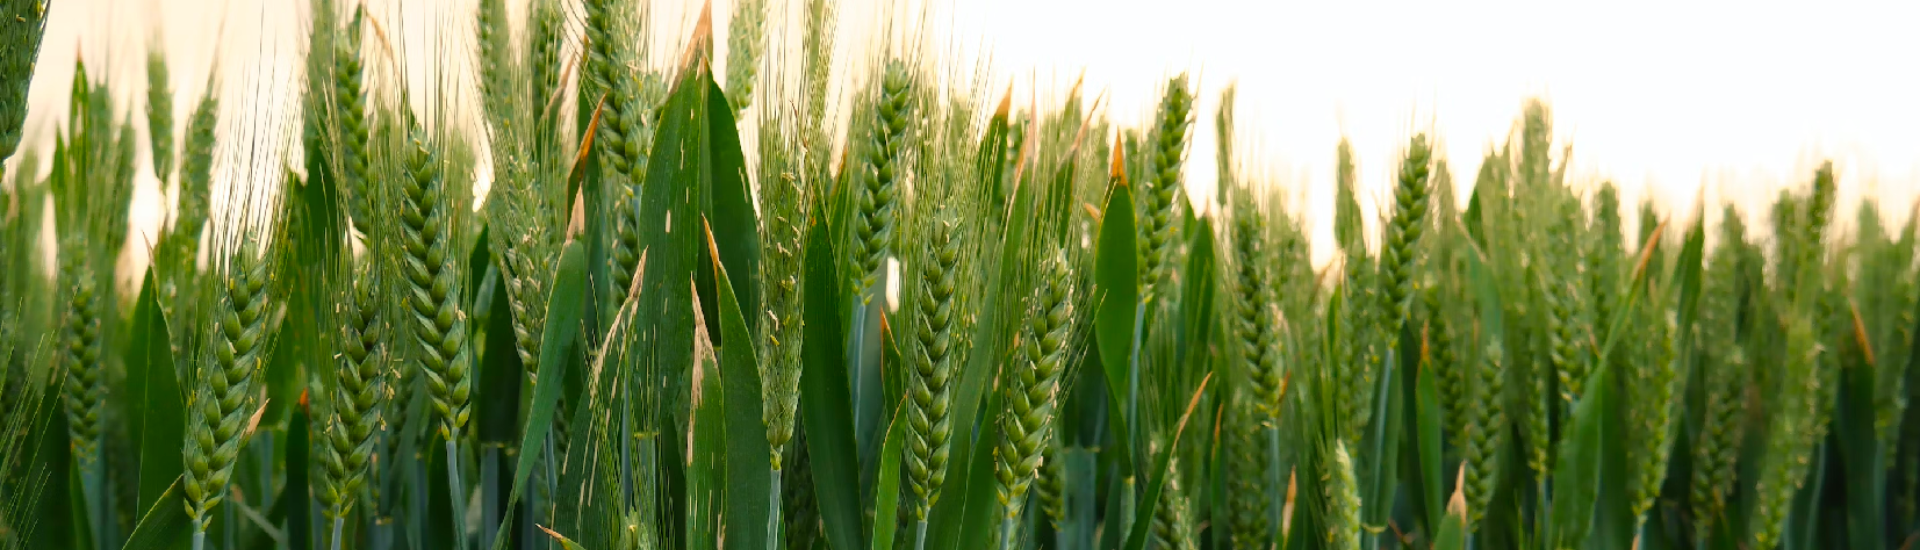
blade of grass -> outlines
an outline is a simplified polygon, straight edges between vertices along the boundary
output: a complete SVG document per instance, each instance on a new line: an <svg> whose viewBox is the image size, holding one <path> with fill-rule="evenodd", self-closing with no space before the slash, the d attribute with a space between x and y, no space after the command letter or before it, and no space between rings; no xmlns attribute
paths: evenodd
<svg viewBox="0 0 1920 550"><path fill-rule="evenodd" d="M129 386L143 392L140 417L135 420L142 426L139 437L140 467L136 510L150 510L184 469L180 445L185 440L186 404L175 369L169 327L156 293L159 288L153 269L149 266L134 314L131 341L126 366L130 379Z"/></svg>
<svg viewBox="0 0 1920 550"><path fill-rule="evenodd" d="M907 423L905 414L894 414L887 431L880 457L876 483L871 531L873 535L871 549L876 550L893 550L898 523L899 486L900 480L902 449L906 437ZM895 405L897 410L905 405Z"/></svg>
<svg viewBox="0 0 1920 550"><path fill-rule="evenodd" d="M718 349L720 383L724 391L727 468L725 472L726 513L725 542L727 548L746 550L769 548L779 537L771 502L764 496L769 494L772 480L770 447L765 437L766 430L760 393L759 364L748 328L726 268L722 262L711 225L707 224L706 235L717 284L720 322L725 340L731 343Z"/></svg>
<svg viewBox="0 0 1920 550"><path fill-rule="evenodd" d="M180 482L180 476L176 475L165 491L158 495L153 506L146 509L122 550L175 550L186 547L193 533L193 525L185 510L185 498Z"/></svg>
<svg viewBox="0 0 1920 550"><path fill-rule="evenodd" d="M802 349L804 364L801 379L800 410L807 435L806 442L825 537L832 546L842 548L867 548L863 527L859 467L854 434L852 405L843 352L843 325L840 315L842 300L832 229L820 220L813 220L808 230L807 267L804 314L806 344Z"/></svg>

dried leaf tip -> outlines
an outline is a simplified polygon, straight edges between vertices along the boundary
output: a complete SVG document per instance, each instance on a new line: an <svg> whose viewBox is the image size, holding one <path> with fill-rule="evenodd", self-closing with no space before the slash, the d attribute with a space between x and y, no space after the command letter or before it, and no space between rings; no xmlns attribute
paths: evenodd
<svg viewBox="0 0 1920 550"><path fill-rule="evenodd" d="M1462 518L1467 518L1467 507L1463 491L1466 486L1466 467L1464 464L1457 470L1456 481L1456 489L1452 494L1447 505L1447 513L1450 515L1457 515Z"/></svg>
<svg viewBox="0 0 1920 550"><path fill-rule="evenodd" d="M1660 221L1640 253L1634 271L1633 279L1637 282L1643 275L1668 226L1670 219Z"/></svg>
<svg viewBox="0 0 1920 550"><path fill-rule="evenodd" d="M701 219L705 234L709 256L717 273L724 273L724 269L718 256L717 246L709 220L704 214Z"/></svg>
<svg viewBox="0 0 1920 550"><path fill-rule="evenodd" d="M682 75L694 70L706 71L709 67L712 44L712 0L707 0L703 5L702 10L693 29L687 48L682 57L681 68Z"/></svg>
<svg viewBox="0 0 1920 550"><path fill-rule="evenodd" d="M1115 186L1123 186L1127 185L1125 168L1124 164L1125 158L1124 140L1118 135L1116 135L1111 155L1110 177Z"/></svg>
<svg viewBox="0 0 1920 550"><path fill-rule="evenodd" d="M1011 100L1011 96L1013 89L1013 83L1009 82L1007 89L998 105L994 116L996 119L1005 120L1009 117Z"/></svg>
<svg viewBox="0 0 1920 550"><path fill-rule="evenodd" d="M1848 299L1848 305L1851 316L1853 330L1857 345L1861 348L1865 364L1870 368L1875 367L1877 363L1872 344L1868 336L1867 331L1857 306L1852 299ZM1843 366L1851 364L1850 362L1842 362Z"/></svg>

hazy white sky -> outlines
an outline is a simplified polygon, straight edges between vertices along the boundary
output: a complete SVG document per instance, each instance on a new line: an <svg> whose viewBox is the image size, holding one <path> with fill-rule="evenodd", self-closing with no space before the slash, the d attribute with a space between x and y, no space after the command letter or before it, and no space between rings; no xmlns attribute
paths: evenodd
<svg viewBox="0 0 1920 550"><path fill-rule="evenodd" d="M1821 157L1837 161L1847 210L1862 193L1882 198L1901 219L1920 192L1920 31L1920 2L1838 0L1799 2L1664 1L1558 2L1492 0L1292 2L1228 0L926 0L934 5L926 18L940 49L991 56L996 90L1012 83L1020 106L1036 89L1043 104L1084 72L1090 94L1106 93L1109 116L1126 125L1144 121L1166 76L1189 70L1202 86L1188 180L1197 201L1212 195L1215 177L1212 117L1222 86L1238 83L1241 157L1316 213L1329 211L1334 146L1343 134L1353 140L1369 196L1383 194L1398 150L1414 130L1436 133L1459 181L1470 181L1482 153L1509 133L1526 97L1545 97L1554 108L1556 141L1574 144L1573 181L1616 180L1630 202L1649 192L1668 208L1689 208L1698 189L1757 207L1783 185L1801 183ZM201 88L218 38L228 44L226 85L236 87L241 72L260 68L259 49L297 50L304 2L276 0L64 0L56 4L33 92L28 142L49 143L55 114L64 114L73 55L84 49L90 62L108 64L123 83L144 85L142 50L163 23L181 118ZM887 0L841 0L841 57L865 55L857 30L874 27ZM653 0L657 48L676 49L698 7L692 2ZM134 229L158 227L165 198L150 178L135 192L144 203L134 212ZM713 7L720 20L731 6L724 0ZM1309 214L1326 231L1330 215ZM435 2L403 0L411 8Z"/></svg>

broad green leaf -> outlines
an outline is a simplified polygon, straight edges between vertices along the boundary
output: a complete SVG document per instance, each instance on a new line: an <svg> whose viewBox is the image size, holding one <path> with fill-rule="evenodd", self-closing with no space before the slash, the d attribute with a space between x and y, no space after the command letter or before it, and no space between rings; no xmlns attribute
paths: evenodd
<svg viewBox="0 0 1920 550"><path fill-rule="evenodd" d="M1126 550L1144 550L1155 511L1168 478L1172 474L1171 463L1179 448L1179 443L1194 412L1205 393L1207 385L1211 378L1210 374L1199 383L1177 425L1165 452L1157 459L1145 492L1142 496L1142 508L1138 510L1126 540Z"/></svg>
<svg viewBox="0 0 1920 550"><path fill-rule="evenodd" d="M772 511L767 496L771 489L771 450L766 438L758 363L747 323L743 316L726 268L714 247L712 257L718 289L721 326L728 345L718 348L718 373L724 393L725 443L726 464L725 479L726 506L725 539L727 548L759 550L769 544L768 522ZM708 229L708 240L711 245L716 236Z"/></svg>
<svg viewBox="0 0 1920 550"><path fill-rule="evenodd" d="M139 417L132 419L139 427L139 495L136 510L149 511L176 478L184 472L181 449L185 443L186 403L175 369L168 322L155 294L159 287L153 269L149 267L134 313L131 342L126 364L131 389L142 392Z"/></svg>
<svg viewBox="0 0 1920 550"><path fill-rule="evenodd" d="M580 330L584 310L586 306L587 272L585 243L576 240L567 242L561 254L549 301L547 322L542 335L541 372L549 382L535 385L533 402L519 447L521 451L515 471L505 519L495 540L495 550L503 549L512 525L515 506L523 493L525 484L545 448L544 444L553 424L553 416L564 385L563 380L567 373L568 357ZM647 260L643 254L641 261L643 270Z"/></svg>
<svg viewBox="0 0 1920 550"><path fill-rule="evenodd" d="M901 468L900 464L907 425L906 414L895 414L889 425L880 456L871 532L873 550L892 550L898 525L897 516L900 491L899 486Z"/></svg>
<svg viewBox="0 0 1920 550"><path fill-rule="evenodd" d="M174 550L188 547L193 533L192 521L186 513L186 503L179 475L176 475L165 491L156 498L155 503L144 512L135 529L124 546L123 550Z"/></svg>
<svg viewBox="0 0 1920 550"><path fill-rule="evenodd" d="M700 190L705 196L702 200L702 217L716 229L702 245L713 247L712 252L727 271L737 275L731 283L742 312L757 312L744 317L748 334L758 334L761 298L758 279L761 248L754 198L749 188L746 164L732 110L727 104L720 87L704 69L692 77L704 81L705 88L699 100L705 104L706 133L687 136L705 141L686 142L686 146L702 147L699 169L704 170ZM703 311L723 311L715 305L712 284L716 280L712 264L703 261L698 269ZM726 347L730 336L717 324L719 315L709 315L708 324L718 347ZM690 226L696 218L687 218Z"/></svg>
<svg viewBox="0 0 1920 550"><path fill-rule="evenodd" d="M1132 355L1138 297L1136 264L1138 251L1135 244L1134 209L1128 185L1120 184L1111 187L1096 243L1094 281L1101 300L1094 328L1110 395L1110 408L1117 410L1127 400L1129 359ZM1125 470L1132 470L1127 437L1129 431L1123 414L1112 414L1117 443L1110 448Z"/></svg>
<svg viewBox="0 0 1920 550"><path fill-rule="evenodd" d="M803 369L801 377L800 414L805 427L807 450L825 537L835 548L862 548L867 547L863 522L859 467L853 430L852 405L843 350L841 280L838 276L833 234L828 224L816 219L809 225L805 283Z"/></svg>

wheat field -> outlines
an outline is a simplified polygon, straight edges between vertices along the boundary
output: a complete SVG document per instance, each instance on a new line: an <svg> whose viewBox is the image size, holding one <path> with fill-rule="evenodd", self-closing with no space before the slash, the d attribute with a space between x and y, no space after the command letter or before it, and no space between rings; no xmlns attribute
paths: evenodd
<svg viewBox="0 0 1920 550"><path fill-rule="evenodd" d="M802 0L690 4L621 0L247 3L172 11L94 1L0 0L0 440L0 548L105 549L1221 549L1896 549L1920 540L1920 286L1910 188L1870 163L1883 145L1766 161L1792 174L1681 186L1620 182L1585 152L1548 95L1523 96L1477 127L1496 133L1484 144L1450 142L1452 115L1412 114L1390 143L1336 134L1306 151L1268 152L1258 78L1210 77L1203 62L1169 67L1138 83L1042 73L1031 45L1003 57L954 37L971 12L932 5ZM95 32L147 24L170 30L137 39Z"/></svg>

